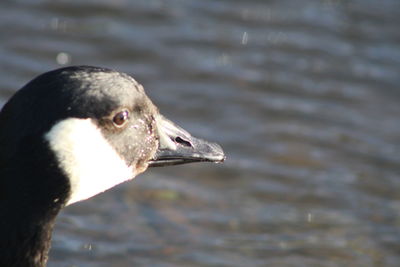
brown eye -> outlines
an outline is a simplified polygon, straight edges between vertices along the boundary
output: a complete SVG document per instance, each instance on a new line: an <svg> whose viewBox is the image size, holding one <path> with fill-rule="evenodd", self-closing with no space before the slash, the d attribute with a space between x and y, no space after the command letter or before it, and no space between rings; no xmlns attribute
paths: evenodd
<svg viewBox="0 0 400 267"><path fill-rule="evenodd" d="M123 110L123 111L117 113L113 118L113 122L117 127L121 127L126 123L129 118L129 112L127 110Z"/></svg>

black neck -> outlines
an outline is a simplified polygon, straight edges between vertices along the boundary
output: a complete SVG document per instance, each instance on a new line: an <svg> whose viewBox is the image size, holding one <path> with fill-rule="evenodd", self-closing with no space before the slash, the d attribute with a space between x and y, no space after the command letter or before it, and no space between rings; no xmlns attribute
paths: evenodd
<svg viewBox="0 0 400 267"><path fill-rule="evenodd" d="M56 166L55 161L48 149L40 149L46 145L36 146L30 142L30 146L24 146L31 151L18 150L18 156L15 156L10 159L0 155L0 211L1 215L0 222L0 266L42 267L46 265L55 218L67 200L69 189L69 185L66 178L62 174ZM30 155L29 159L23 155Z"/></svg>

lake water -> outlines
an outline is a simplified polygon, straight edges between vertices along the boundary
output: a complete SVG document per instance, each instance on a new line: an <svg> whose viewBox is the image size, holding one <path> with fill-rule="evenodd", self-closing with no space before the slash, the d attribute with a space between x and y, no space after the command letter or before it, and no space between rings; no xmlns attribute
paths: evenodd
<svg viewBox="0 0 400 267"><path fill-rule="evenodd" d="M217 0L67 1L19 1L3 0L0 5L0 106L18 89L38 74L61 66L83 64L107 67L129 73L144 85L147 93L165 115L197 136L220 143L228 156L224 164L201 164L151 169L138 177L90 200L66 208L59 216L54 234L49 266L305 266L374 266L400 266L400 2L396 0L311 0L307 1Z"/></svg>

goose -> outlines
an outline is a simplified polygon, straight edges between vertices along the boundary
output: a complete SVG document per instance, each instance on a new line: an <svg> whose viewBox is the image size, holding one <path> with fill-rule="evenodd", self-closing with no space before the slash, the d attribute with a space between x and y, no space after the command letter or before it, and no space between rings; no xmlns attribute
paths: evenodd
<svg viewBox="0 0 400 267"><path fill-rule="evenodd" d="M46 266L55 218L63 207L85 200L118 184L130 180L150 167L174 165L195 162L222 162L225 158L222 148L217 144L196 138L180 127L160 114L158 109L146 95L142 86L127 74L105 68L89 66L70 66L44 73L35 78L14 94L0 111L0 266L17 267Z"/></svg>

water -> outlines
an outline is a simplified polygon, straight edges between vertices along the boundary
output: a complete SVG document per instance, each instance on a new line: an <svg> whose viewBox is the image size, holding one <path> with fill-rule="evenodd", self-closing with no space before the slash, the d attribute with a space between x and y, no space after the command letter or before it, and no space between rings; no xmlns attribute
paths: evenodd
<svg viewBox="0 0 400 267"><path fill-rule="evenodd" d="M112 68L129 73L143 84L148 94L164 114L198 136L218 142L224 147L228 158L224 164L201 164L148 170L136 179L85 202L66 208L59 217L54 234L49 266L364 266L400 266L400 104L399 78L400 62L400 2L396 0L376 1L343 1L339 0L281 1L179 1L47 1L2 1L0 12L0 106L18 88L38 74L65 65L88 64Z"/></svg>

